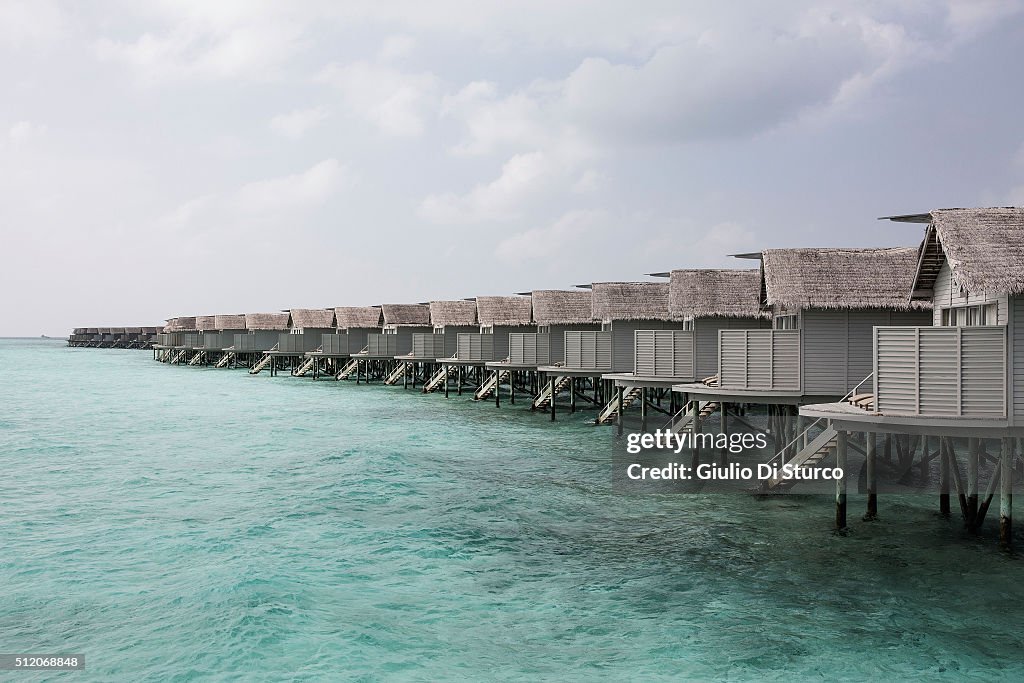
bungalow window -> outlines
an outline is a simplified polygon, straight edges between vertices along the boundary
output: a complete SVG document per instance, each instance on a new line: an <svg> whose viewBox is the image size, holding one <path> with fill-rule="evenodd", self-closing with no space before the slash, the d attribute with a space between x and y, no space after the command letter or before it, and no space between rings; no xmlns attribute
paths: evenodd
<svg viewBox="0 0 1024 683"><path fill-rule="evenodd" d="M294 327L290 329L289 333L292 334L302 334L304 329L300 328L294 328Z"/></svg>
<svg viewBox="0 0 1024 683"><path fill-rule="evenodd" d="M480 325L480 334L493 334L493 325Z"/></svg>
<svg viewBox="0 0 1024 683"><path fill-rule="evenodd" d="M601 323L601 332L612 332L612 321L605 321Z"/></svg>
<svg viewBox="0 0 1024 683"><path fill-rule="evenodd" d="M538 325L537 330L538 333L542 334L546 334L550 333L550 326L548 325Z"/></svg>
<svg viewBox="0 0 1024 683"><path fill-rule="evenodd" d="M945 308L941 310L941 326L981 326L998 324L998 311L997 304L991 303L982 305Z"/></svg>
<svg viewBox="0 0 1024 683"><path fill-rule="evenodd" d="M386 327L382 330L384 334L397 335L398 330L397 327Z"/></svg>
<svg viewBox="0 0 1024 683"><path fill-rule="evenodd" d="M433 331L434 334L444 334L445 330L444 326L434 326Z"/></svg>
<svg viewBox="0 0 1024 683"><path fill-rule="evenodd" d="M683 320L682 325L682 329L685 331L692 331L694 328L694 321L693 317L688 317Z"/></svg>
<svg viewBox="0 0 1024 683"><path fill-rule="evenodd" d="M798 315L776 315L773 320L773 329L780 330L794 330L799 329L799 319Z"/></svg>

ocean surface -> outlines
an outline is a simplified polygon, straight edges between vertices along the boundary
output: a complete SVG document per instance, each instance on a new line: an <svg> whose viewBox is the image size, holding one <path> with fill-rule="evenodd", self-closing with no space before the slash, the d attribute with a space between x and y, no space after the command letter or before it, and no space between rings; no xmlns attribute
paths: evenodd
<svg viewBox="0 0 1024 683"><path fill-rule="evenodd" d="M586 412L551 422L522 405L494 405L388 387L160 365L145 351L70 349L55 341L0 339L0 652L85 653L85 672L36 674L0 672L0 680L184 681L189 680L747 680L1024 679L1024 562L998 549L991 530L975 539L933 513L937 502L925 497L881 497L879 522L860 522L863 497L851 495L851 532L832 533L832 502L827 496L621 495L612 492L609 455L615 429L593 427Z"/></svg>

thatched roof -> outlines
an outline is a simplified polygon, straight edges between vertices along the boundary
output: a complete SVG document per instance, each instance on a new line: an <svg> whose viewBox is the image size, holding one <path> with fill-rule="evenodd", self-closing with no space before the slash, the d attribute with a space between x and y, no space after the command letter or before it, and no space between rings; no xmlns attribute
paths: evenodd
<svg viewBox="0 0 1024 683"><path fill-rule="evenodd" d="M476 298L478 324L485 325L516 326L532 324L532 298L523 296L482 296Z"/></svg>
<svg viewBox="0 0 1024 683"><path fill-rule="evenodd" d="M805 248L801 249L773 249L762 252L762 295L766 304L794 310L805 308L847 309L858 308L881 308L903 310L926 307L920 303L911 303L910 297L917 264L918 250L914 248Z"/></svg>
<svg viewBox="0 0 1024 683"><path fill-rule="evenodd" d="M289 317L288 313L254 313L245 315L246 330L284 330L288 329L288 325Z"/></svg>
<svg viewBox="0 0 1024 683"><path fill-rule="evenodd" d="M166 331L171 332L191 332L196 330L196 318L193 316L187 316L169 319L165 328Z"/></svg>
<svg viewBox="0 0 1024 683"><path fill-rule="evenodd" d="M430 306L423 304L383 304L382 308L384 324L390 326L430 326Z"/></svg>
<svg viewBox="0 0 1024 683"><path fill-rule="evenodd" d="M291 318L291 327L302 329L325 329L334 327L335 313L333 309L292 309L289 311Z"/></svg>
<svg viewBox="0 0 1024 683"><path fill-rule="evenodd" d="M380 328L382 325L382 312L380 307L335 307L335 314L338 329L354 329L363 328L367 329Z"/></svg>
<svg viewBox="0 0 1024 683"><path fill-rule="evenodd" d="M668 304L669 284L650 282L609 282L607 283L593 283L592 290L593 319L599 321L628 320L669 320Z"/></svg>
<svg viewBox="0 0 1024 683"><path fill-rule="evenodd" d="M215 325L214 329L219 330L240 330L245 329L246 323L245 315L241 314L223 314L215 316Z"/></svg>
<svg viewBox="0 0 1024 683"><path fill-rule="evenodd" d="M159 327L142 327L143 334L156 334L161 332L163 328Z"/></svg>
<svg viewBox="0 0 1024 683"><path fill-rule="evenodd" d="M431 323L435 326L472 326L477 325L477 307L475 302L463 300L455 301L433 301L429 303Z"/></svg>
<svg viewBox="0 0 1024 683"><path fill-rule="evenodd" d="M196 316L196 331L204 331L217 329L215 325L215 316Z"/></svg>
<svg viewBox="0 0 1024 683"><path fill-rule="evenodd" d="M111 329L109 328L98 328L99 333L102 334L109 334L111 333Z"/></svg>
<svg viewBox="0 0 1024 683"><path fill-rule="evenodd" d="M86 328L85 334L93 334L91 335L99 334L99 329L97 328Z"/></svg>
<svg viewBox="0 0 1024 683"><path fill-rule="evenodd" d="M85 334L85 329L87 328L74 328L72 334L76 335Z"/></svg>
<svg viewBox="0 0 1024 683"><path fill-rule="evenodd" d="M947 209L930 211L931 222L922 245L914 289L918 291L932 290L943 254L951 270L954 283L968 292L979 294L983 292L1015 294L1024 293L1024 208L1008 207L1004 208Z"/></svg>
<svg viewBox="0 0 1024 683"><path fill-rule="evenodd" d="M558 325L592 323L593 319L592 306L592 292L585 290L575 290L571 291L557 290L533 290L532 295L533 316L537 325Z"/></svg>
<svg viewBox="0 0 1024 683"><path fill-rule="evenodd" d="M125 327L124 330L126 334L142 334L142 327Z"/></svg>
<svg viewBox="0 0 1024 683"><path fill-rule="evenodd" d="M125 328L121 327L123 328L110 328L110 333L113 334L124 334L126 333Z"/></svg>
<svg viewBox="0 0 1024 683"><path fill-rule="evenodd" d="M684 269L672 271L669 288L669 314L673 320L702 317L737 317L748 318L767 317L769 313L761 311L760 300L761 276L759 269Z"/></svg>

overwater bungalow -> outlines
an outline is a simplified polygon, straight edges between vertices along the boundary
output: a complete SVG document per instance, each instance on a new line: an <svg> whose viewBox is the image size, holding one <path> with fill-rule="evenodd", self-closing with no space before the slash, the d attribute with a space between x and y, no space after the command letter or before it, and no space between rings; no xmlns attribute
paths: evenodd
<svg viewBox="0 0 1024 683"><path fill-rule="evenodd" d="M205 357L205 345L204 336L215 331L215 316L211 315L195 316L195 329L184 334L182 340L182 346L185 351L184 361L189 365L199 365Z"/></svg>
<svg viewBox="0 0 1024 683"><path fill-rule="evenodd" d="M566 332L600 330L600 324L593 319L592 293L589 289L581 290L537 290L523 294L530 296L534 328L509 331L508 358L486 364L490 373L487 379L474 395L474 399L479 400L494 396L496 405L500 406L502 386L507 385L510 402L514 403L517 393L535 399L538 393L538 367L564 364Z"/></svg>
<svg viewBox="0 0 1024 683"><path fill-rule="evenodd" d="M289 314L285 312L276 312L272 313L245 313L245 333L235 333L232 348L234 355L234 364L249 368L250 373L257 372L270 363L273 357L267 353L276 348L279 341L279 335L288 329L289 319Z"/></svg>
<svg viewBox="0 0 1024 683"><path fill-rule="evenodd" d="M832 401L859 391L870 378L872 333L874 325L911 326L930 323L930 304L910 301L907 295L917 263L917 248L810 248L769 250L745 257L761 259L761 306L772 314L772 329L724 329L719 331L719 375L701 381L676 385L672 388L682 396L684 407L673 419L671 430L701 430L701 423L717 409L721 431L726 431L728 418L752 406L764 406L767 413L767 431L776 452L775 463L792 443L815 440L797 415L799 405Z"/></svg>
<svg viewBox="0 0 1024 683"><path fill-rule="evenodd" d="M669 284L661 282L606 282L580 286L591 289L593 321L600 324L600 330L568 330L564 335L564 363L538 367L538 372L542 374L543 386L532 403L535 409L550 409L553 420L555 413L555 402L561 392L568 390L570 409L575 410L578 398L586 395L589 403L604 405L612 396L612 382L603 380L603 375L631 372L634 366L634 341L637 330L681 329L683 324L671 320L668 306Z"/></svg>
<svg viewBox="0 0 1024 683"><path fill-rule="evenodd" d="M412 350L412 340L415 333L430 329L430 307L426 304L385 304L381 306L383 325L379 332L368 332L365 350L357 354L352 354L351 358L355 363L356 381L387 380L392 384L402 378L396 371L399 366L395 356L408 355Z"/></svg>
<svg viewBox="0 0 1024 683"><path fill-rule="evenodd" d="M502 360L507 360L509 351L509 335L521 331L529 331L532 327L532 302L530 297L517 296L480 296L472 300L476 307L476 317L479 327L474 332L460 332L457 336L456 351L454 355L437 361L441 367L424 387L424 391L444 390L445 396L449 395L451 379L455 381L457 394L461 395L465 387L480 391L487 378L487 364Z"/></svg>
<svg viewBox="0 0 1024 683"><path fill-rule="evenodd" d="M287 331L279 333L277 345L267 352L266 356L270 358L269 367L272 376L276 375L278 370L283 369L290 370L292 375L302 376L313 367L314 361L306 354L322 350L323 344L323 336L333 334L336 330L334 309L291 309L286 312L288 316ZM251 369L251 374L258 374L266 365L258 364Z"/></svg>
<svg viewBox="0 0 1024 683"><path fill-rule="evenodd" d="M379 305L367 307L337 307L333 309L336 327L330 331L321 335L321 344L318 349L306 352L303 364L294 374L302 376L311 372L315 380L322 374L329 374L338 380L345 379L355 372L358 363L350 358L366 351L368 334L380 331L384 322Z"/></svg>
<svg viewBox="0 0 1024 683"><path fill-rule="evenodd" d="M439 359L452 358L457 356L459 335L478 332L477 306L474 300L464 300L433 301L429 303L431 331L414 332L412 336L412 347L409 354L395 356L399 364L385 382L395 384L400 378L406 388L411 383L414 388L419 384L424 385L424 392L437 389L441 378L431 382L437 371Z"/></svg>
<svg viewBox="0 0 1024 683"><path fill-rule="evenodd" d="M164 328L164 332L158 335L158 342L154 347L154 357L163 362L177 365L185 360L187 353L185 346L185 336L196 332L196 316L183 316L169 319Z"/></svg>
<svg viewBox="0 0 1024 683"><path fill-rule="evenodd" d="M926 225L923 242L914 255L912 275L902 290L902 304L931 306L930 320L914 326L875 325L870 333L869 379L857 393L841 400L802 406L799 414L821 425L818 448L814 444L782 454L794 466L814 466L821 451L835 452L839 467L846 467L849 444L857 434L864 433L869 517L877 513L876 457L879 451L876 434L885 434L885 443L896 448L900 466L926 468L930 462L938 460L940 512L949 515L951 491L956 493L967 528L979 530L997 491L1000 499L999 536L1003 544L1011 543L1011 500L1013 479L1019 475L1024 424L1024 208L989 208L936 210L928 213L887 217L892 221ZM836 526L846 525L846 479L837 483ZM982 494L984 469L989 469L987 493Z"/></svg>
<svg viewBox="0 0 1024 683"><path fill-rule="evenodd" d="M605 374L603 379L613 381L617 392L615 398L606 405L597 418L599 425L611 422L636 401L640 402L642 428L646 430L648 410L670 415L675 413L675 398L672 391L673 385L706 380L711 382L718 373L719 331L771 328L770 313L760 307L761 278L759 269L678 269L657 276L669 276L669 319L682 324L676 329L643 329L634 332L634 364L630 372ZM668 406L662 407L662 399L668 399Z"/></svg>
<svg viewBox="0 0 1024 683"><path fill-rule="evenodd" d="M321 346L319 350L307 352L306 357L314 363L307 371L312 371L315 380L321 374L330 374L338 380L346 379L357 370L358 362L350 358L367 351L368 335L380 331L383 325L383 315L380 306L353 307L338 307L334 309L336 328L332 333L326 333L321 336Z"/></svg>
<svg viewBox="0 0 1024 683"><path fill-rule="evenodd" d="M143 327L140 337L140 344L138 348L147 349L151 349L157 340L157 335L162 331L162 327L156 327L151 326L147 327Z"/></svg>
<svg viewBox="0 0 1024 683"><path fill-rule="evenodd" d="M235 359L233 347L235 334L245 334L245 316L241 314L228 314L225 315L206 316L204 320L197 319L197 327L201 327L201 346L190 361L191 365L208 365L212 364L219 368L229 366Z"/></svg>

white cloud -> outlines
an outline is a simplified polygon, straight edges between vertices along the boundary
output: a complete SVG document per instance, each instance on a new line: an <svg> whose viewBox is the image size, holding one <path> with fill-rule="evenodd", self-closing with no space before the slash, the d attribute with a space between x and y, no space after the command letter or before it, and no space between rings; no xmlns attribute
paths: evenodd
<svg viewBox="0 0 1024 683"><path fill-rule="evenodd" d="M290 112L273 117L270 123L271 128L285 137L296 140L302 137L307 131L323 121L329 116L325 107L314 107L306 109L297 109Z"/></svg>
<svg viewBox="0 0 1024 683"><path fill-rule="evenodd" d="M495 255L506 262L515 263L531 260L560 260L566 249L578 247L584 242L593 242L599 240L602 234L606 234L610 225L609 216L602 210L574 210L565 214L549 226L541 228L535 228L514 234L501 241L495 249Z"/></svg>
<svg viewBox="0 0 1024 683"><path fill-rule="evenodd" d="M488 222L508 222L521 217L525 209L542 197L558 191L559 183L555 182L562 171L542 152L532 152L514 156L505 163L498 178L488 183L480 184L464 195L449 193L430 195L424 199L419 208L419 216L434 223L448 224Z"/></svg>
<svg viewBox="0 0 1024 683"><path fill-rule="evenodd" d="M48 47L61 38L66 32L66 22L63 14L57 6L47 0L6 0L0 4L0 44L15 48L37 49L43 47Z"/></svg>
<svg viewBox="0 0 1024 683"><path fill-rule="evenodd" d="M426 117L436 109L438 78L430 73L405 73L391 67L360 61L348 64L331 64L324 68L317 77L317 81L332 85L340 91L343 102L350 112L374 125L385 135L400 137L413 137L423 133Z"/></svg>
<svg viewBox="0 0 1024 683"><path fill-rule="evenodd" d="M95 53L100 60L121 63L132 69L143 82L150 83L193 79L210 80L243 78L265 80L277 76L281 66L304 46L304 21L299 17L293 17L271 7L246 7L244 3L219 2L207 3L208 9L201 8L199 3L173 5L156 5L157 16L151 23L156 25L153 30L143 31L137 38L124 40L101 37L94 44Z"/></svg>
<svg viewBox="0 0 1024 683"><path fill-rule="evenodd" d="M399 60L409 56L415 48L416 44L416 40L411 35L399 34L387 37L383 42L378 54L379 61L388 62Z"/></svg>
<svg viewBox="0 0 1024 683"><path fill-rule="evenodd" d="M592 168L585 170L576 182L571 186L571 191L577 194L589 194L597 191L606 185L607 181L607 177L602 173Z"/></svg>
<svg viewBox="0 0 1024 683"><path fill-rule="evenodd" d="M43 137L47 131L46 125L23 120L17 122L9 129L8 136L14 148L19 148L29 144L33 141Z"/></svg>
<svg viewBox="0 0 1024 683"><path fill-rule="evenodd" d="M188 232L204 232L212 230L231 236L239 232L248 232L260 226L286 227L281 222L286 221L294 230L294 220L297 214L325 204L345 187L348 177L347 169L337 160L332 158L320 162L302 172L251 182L229 192L208 194L188 200L163 216L158 223L163 227Z"/></svg>

